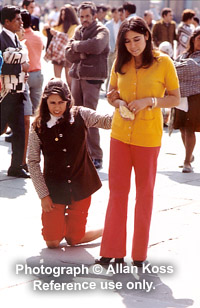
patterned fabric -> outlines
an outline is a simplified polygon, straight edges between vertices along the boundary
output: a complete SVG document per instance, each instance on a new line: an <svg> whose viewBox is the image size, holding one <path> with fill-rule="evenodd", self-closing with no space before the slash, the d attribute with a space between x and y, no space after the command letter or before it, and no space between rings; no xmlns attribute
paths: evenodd
<svg viewBox="0 0 200 308"><path fill-rule="evenodd" d="M49 195L49 192L46 184L44 178L43 174L40 167L40 163L41 159L40 155L41 149L41 142L35 130L32 128L29 136L28 157L28 163L30 174L31 172L31 177L38 195L40 199L41 199ZM79 107L79 112L85 123L86 127L95 127L109 129L111 128L112 116L108 115L109 114L102 116L104 115L97 114L95 111L88 108L83 107Z"/></svg>
<svg viewBox="0 0 200 308"><path fill-rule="evenodd" d="M53 37L51 41L44 57L44 59L48 62L49 60L57 62L58 64L62 62L65 58L65 48L67 44L68 40L68 35L65 33L57 32Z"/></svg>
<svg viewBox="0 0 200 308"><path fill-rule="evenodd" d="M188 45L189 40L194 30L195 29L193 25L188 25L183 23L182 22L178 28L178 40L177 55L179 55L184 51L185 51Z"/></svg>
<svg viewBox="0 0 200 308"><path fill-rule="evenodd" d="M200 51L196 51L190 55L187 53L181 55L174 61L178 76L180 84L180 87L181 97L188 97L192 95L199 94L200 92Z"/></svg>
<svg viewBox="0 0 200 308"><path fill-rule="evenodd" d="M15 91L19 93L24 92L25 88L25 81L24 83L26 73L22 71L22 72L17 75L13 74L11 75L7 75L1 74L1 86L0 103L8 93L12 91ZM3 53L3 62L7 64L13 65L20 64L20 65L25 62L28 62L29 58L28 57L28 51L26 47L20 47L16 48L12 47L8 47Z"/></svg>

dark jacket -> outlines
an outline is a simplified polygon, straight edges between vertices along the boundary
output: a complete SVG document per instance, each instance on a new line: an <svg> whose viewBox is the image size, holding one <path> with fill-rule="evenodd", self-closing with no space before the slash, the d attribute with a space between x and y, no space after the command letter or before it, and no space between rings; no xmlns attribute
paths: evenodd
<svg viewBox="0 0 200 308"><path fill-rule="evenodd" d="M9 64L4 62L2 68L2 75L19 75L20 72L21 74L21 64ZM7 32L2 31L0 34L0 49L2 52L2 56L7 47L16 47L12 40L11 39L6 33Z"/></svg>
<svg viewBox="0 0 200 308"><path fill-rule="evenodd" d="M76 79L97 80L102 80L107 78L107 59L109 52L109 32L107 28L103 25L95 20L90 26L84 29L81 25L77 27L73 38L69 42L66 48L66 56L67 60L73 64L70 70L70 76Z"/></svg>
<svg viewBox="0 0 200 308"><path fill-rule="evenodd" d="M71 204L72 197L76 201L81 200L88 197L100 188L102 184L101 183L95 168L88 154L86 144L87 130L83 120L79 113L75 117L75 121L72 126L69 122L64 121L50 128L45 129L44 133L39 133L37 129L36 130L42 144L42 150L44 157L44 178L51 197L54 203L64 204L66 205Z"/></svg>
<svg viewBox="0 0 200 308"><path fill-rule="evenodd" d="M40 30L39 27L39 18L36 16L31 15L31 28L35 31L39 31Z"/></svg>
<svg viewBox="0 0 200 308"><path fill-rule="evenodd" d="M161 21L157 21L155 25L153 26L152 33L153 42L156 47L158 47L163 41L167 41L171 43L173 47L173 41L176 40L177 40L176 29L176 23L173 21L167 25L163 20L159 20Z"/></svg>

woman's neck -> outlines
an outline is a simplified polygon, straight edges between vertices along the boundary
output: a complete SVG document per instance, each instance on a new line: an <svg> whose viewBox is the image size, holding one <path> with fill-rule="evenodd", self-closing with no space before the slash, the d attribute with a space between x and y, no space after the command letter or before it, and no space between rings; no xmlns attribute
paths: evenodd
<svg viewBox="0 0 200 308"><path fill-rule="evenodd" d="M136 69L140 68L142 65L142 56L140 57L134 57L135 63L135 65Z"/></svg>

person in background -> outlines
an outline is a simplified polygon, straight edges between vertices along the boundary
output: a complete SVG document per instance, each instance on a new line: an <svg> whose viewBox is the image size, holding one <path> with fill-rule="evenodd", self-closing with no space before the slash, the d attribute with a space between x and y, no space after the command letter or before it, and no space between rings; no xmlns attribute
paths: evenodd
<svg viewBox="0 0 200 308"><path fill-rule="evenodd" d="M109 31L103 24L97 21L96 16L96 5L92 2L82 2L78 8L81 25L76 28L74 36L69 42L66 49L66 58L73 64L70 70L70 76L72 77L71 90L75 101L75 105L81 105L96 110L98 102L101 85L107 77L107 60L109 52ZM88 131L88 136L87 138L89 151L94 163L96 169L102 168L103 153L100 144L100 136L97 128L90 128Z"/></svg>
<svg viewBox="0 0 200 308"><path fill-rule="evenodd" d="M0 74L1 76L1 71L3 63L3 59L1 49L0 52ZM1 78L0 80L0 92L1 90Z"/></svg>
<svg viewBox="0 0 200 308"><path fill-rule="evenodd" d="M29 69L28 73L29 73L28 79L29 93L32 104L32 111L34 115L37 109L41 98L42 92L42 87L44 79L44 77L41 70L41 59L42 51L44 48L44 46L42 38L39 32L33 31L30 25L31 25L31 16L29 12L25 10L21 12L21 14L23 22L24 34L25 44L28 50L29 60Z"/></svg>
<svg viewBox="0 0 200 308"><path fill-rule="evenodd" d="M143 17L147 24L150 30L152 31L153 26L155 23L155 21L153 19L153 12L149 10L145 10L144 12L144 16Z"/></svg>
<svg viewBox="0 0 200 308"><path fill-rule="evenodd" d="M79 22L77 15L74 9L70 4L66 4L62 9L61 7L59 20L57 25L51 28L50 29L49 25L44 26L43 33L45 35L47 35L47 32L51 34L52 39L47 49L45 57L46 61L51 60L54 68L54 76L60 78L64 67L65 71L65 75L67 83L71 88L71 78L69 75L69 70L72 64L66 60L65 55L65 50L68 40L72 38L74 34L76 28Z"/></svg>
<svg viewBox="0 0 200 308"><path fill-rule="evenodd" d="M123 7L125 14L125 18L127 19L131 19L131 18L136 16L136 5L129 2L125 2L123 5Z"/></svg>
<svg viewBox="0 0 200 308"><path fill-rule="evenodd" d="M185 157L182 172L185 173L190 173L194 171L191 165L194 159L193 151L196 143L196 139L195 132L200 132L200 27L197 27L190 38L189 42L189 46L186 52L182 54L174 61L175 65L178 75L180 84L181 96L181 101L180 108L175 108L175 114L173 126L174 129L180 129L181 133L182 140L185 148ZM183 106L186 102L186 107Z"/></svg>
<svg viewBox="0 0 200 308"><path fill-rule="evenodd" d="M121 22L119 18L119 13L117 8L115 7L114 6L111 10L112 15L112 19L105 24L109 31L110 50L108 58L108 75L106 83L106 93L108 88L109 83L109 79L112 66L116 54L115 49L116 45L116 41L119 29Z"/></svg>
<svg viewBox="0 0 200 308"><path fill-rule="evenodd" d="M51 28L48 25L44 27L43 32L44 35L47 35L47 31L51 33L52 39L47 49L45 57L46 61L51 60L54 68L54 76L60 78L64 67L65 71L65 78L70 88L71 86L71 78L69 75L69 70L71 66L71 63L65 59L65 50L68 40L72 38L74 34L76 28L79 23L79 21L75 10L70 4L66 4L65 6L60 9L60 15L59 20L57 25Z"/></svg>
<svg viewBox="0 0 200 308"><path fill-rule="evenodd" d="M55 5L52 11L48 16L48 23L50 27L52 27L58 24L60 13L60 11L58 7L56 6Z"/></svg>
<svg viewBox="0 0 200 308"><path fill-rule="evenodd" d="M194 16L193 21L194 22L192 22L195 27L195 28L199 26L200 22L198 17Z"/></svg>
<svg viewBox="0 0 200 308"><path fill-rule="evenodd" d="M43 93L39 110L39 114L33 122L29 140L29 144L28 165L33 183L41 201L42 211L42 234L48 248L57 248L64 238L70 246L89 242L94 240L102 235L102 229L86 231L86 226L88 211L91 201L91 195L101 187L101 183L99 177L88 153L86 142L87 128L93 126L101 128L109 129L111 126L112 117L108 115L99 115L93 110L83 107L75 107L68 87L61 79L53 78L47 84ZM40 167L40 160L41 150L44 158L44 170L42 174Z"/></svg>
<svg viewBox="0 0 200 308"><path fill-rule="evenodd" d="M165 41L161 43L158 48L160 51L166 54L173 60L174 55L173 54L173 49L171 43L167 42L169 41ZM168 127L169 121L169 119L171 108L162 108L163 119L163 123L164 127Z"/></svg>
<svg viewBox="0 0 200 308"><path fill-rule="evenodd" d="M190 9L187 9L182 12L182 20L178 27L177 32L177 42L178 40L177 49L177 56L181 54L185 51L188 46L189 40L195 28L193 24L193 19L195 15L195 13L194 11Z"/></svg>
<svg viewBox="0 0 200 308"><path fill-rule="evenodd" d="M97 10L97 17L98 21L102 23L103 24L105 24L108 20L106 19L106 15L108 11L108 7L106 5L102 4L98 6L96 6Z"/></svg>
<svg viewBox="0 0 200 308"><path fill-rule="evenodd" d="M168 41L169 42L174 46L174 40L177 40L176 29L176 23L172 20L173 18L173 13L171 8L164 8L162 11L161 16L162 14L162 19L156 22L153 27L152 31L152 35L154 46L157 47L164 41Z"/></svg>
<svg viewBox="0 0 200 308"><path fill-rule="evenodd" d="M24 118L25 136L24 153L23 157L22 166L25 171L28 172L28 169L26 161L27 153L28 141L30 126L30 117L33 113L32 108L32 104L29 93L29 87L27 81L25 84L25 89L23 93L24 99L23 98L24 110ZM26 47L25 42L25 30L23 27L19 30L21 31L16 32L17 35L20 41L21 46L25 49L27 50L27 61L29 61L27 45ZM5 137L5 141L8 142L12 142L13 135L12 131L11 134ZM21 9L21 13L22 21L23 21L23 17L22 16L24 12L24 11L28 13L26 14L29 14L27 10L22 10ZM23 26L24 26L24 22L23 22Z"/></svg>
<svg viewBox="0 0 200 308"><path fill-rule="evenodd" d="M24 9L28 10L31 15L31 27L34 31L38 31L40 30L39 28L39 24L40 22L39 17L32 15L34 11L35 5L35 1L33 0L23 0L22 7Z"/></svg>
<svg viewBox="0 0 200 308"><path fill-rule="evenodd" d="M29 72L28 81L30 98L32 103L33 114L35 113L38 107L41 97L42 93L42 89L44 77L41 70L41 59L42 51L44 48L42 37L39 32L37 32L33 31L30 25L31 25L31 16L29 12L25 10L21 12L21 14L23 22L24 34L25 44L28 50L29 60L29 69L28 74Z"/></svg>
<svg viewBox="0 0 200 308"><path fill-rule="evenodd" d="M7 5L3 7L1 14L1 22L3 26L2 32L0 34L0 47L4 60L1 78L2 83L0 104L0 134L3 134L6 130L8 125L11 129L13 134L12 139L12 151L11 164L6 175L21 178L28 178L30 177L22 167L23 162L25 138L24 117L24 105L23 103L25 86L29 65L27 61L27 51L22 48L20 50L16 49L21 46L16 34L23 26L22 17L21 19L20 9L14 6ZM12 48L12 53L7 51Z"/></svg>
<svg viewBox="0 0 200 308"><path fill-rule="evenodd" d="M126 17L125 16L125 12L123 6L122 6L118 8L119 16L120 21L123 22L124 21Z"/></svg>
<svg viewBox="0 0 200 308"><path fill-rule="evenodd" d="M123 263L126 255L126 227L128 198L130 187L132 170L134 167L135 175L136 197L134 221L134 232L132 246L132 258L135 266L141 267L146 259L153 202L153 196L157 165L157 160L160 149L163 127L162 115L161 108L177 106L180 98L178 78L176 72L173 62L169 56L153 49L152 44L151 33L146 23L142 18L137 17L129 20L125 20L120 27L117 40L117 53L115 61L112 68L108 98L109 103L115 107L115 111L112 122L110 152L109 179L109 184L110 192L109 199L100 251L101 258L95 263L108 264L114 257L116 263ZM168 95L165 96L166 89Z"/></svg>

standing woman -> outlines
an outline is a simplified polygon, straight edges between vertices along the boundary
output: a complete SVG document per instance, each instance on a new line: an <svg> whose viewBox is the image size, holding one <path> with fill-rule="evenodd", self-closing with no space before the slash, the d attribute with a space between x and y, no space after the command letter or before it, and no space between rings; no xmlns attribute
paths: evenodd
<svg viewBox="0 0 200 308"><path fill-rule="evenodd" d="M50 43L48 47L47 52L44 59L51 60L54 67L54 76L60 79L63 67L65 68L65 72L66 80L69 86L71 85L71 78L68 73L71 63L65 59L65 49L67 41L74 35L75 29L79 23L79 21L75 10L70 4L66 4L62 9L61 7L59 20L57 25L52 28L49 28L49 25L44 27L43 34L47 36L49 31L53 38ZM64 34L61 37L60 33Z"/></svg>
<svg viewBox="0 0 200 308"><path fill-rule="evenodd" d="M183 167L182 172L187 173L193 172L193 167L192 169L191 163L194 159L193 152L196 142L195 132L200 132L200 27L197 27L193 33L190 39L189 44L187 51L178 57L175 62L180 84L181 97L185 98L188 104L188 108L187 112L180 109L175 108L175 116L173 126L174 129L180 129L181 133L182 140L185 148L185 158Z"/></svg>
<svg viewBox="0 0 200 308"><path fill-rule="evenodd" d="M179 104L179 84L175 69L172 61L168 56L157 51L153 50L150 30L145 22L142 18L136 17L123 22L119 30L117 41L117 56L112 68L108 98L109 103L115 107L115 111L112 123L110 156L109 177L109 183L110 193L100 254L102 257L95 262L102 264L107 264L115 257L115 262L122 263L126 254L126 228L128 197L129 193L132 168L134 168L135 174L136 196L134 230L132 246L132 258L136 266L141 266L146 259L153 202L153 195L157 166L157 160L161 144L162 132L163 125L161 108L170 108ZM130 110L130 120L127 114ZM164 96L166 89L168 94ZM123 111L125 107L126 112Z"/></svg>

